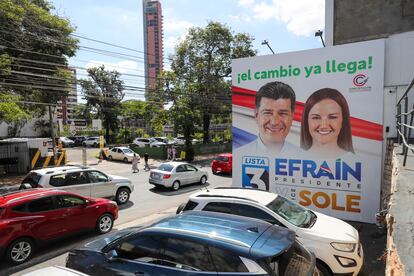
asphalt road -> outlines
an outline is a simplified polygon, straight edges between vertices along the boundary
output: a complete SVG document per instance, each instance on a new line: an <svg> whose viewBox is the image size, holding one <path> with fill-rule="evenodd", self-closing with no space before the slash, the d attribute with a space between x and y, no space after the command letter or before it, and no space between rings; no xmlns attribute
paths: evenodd
<svg viewBox="0 0 414 276"><path fill-rule="evenodd" d="M120 206L119 217L116 222L114 228L119 229L129 226L135 226L137 220L142 223L149 222L160 217L173 213L178 205L187 200L189 195L200 189L211 188L231 185L231 177L227 175L220 176L211 174L210 161L205 161L195 162L196 166L201 169L209 172L209 178L207 184L203 186L197 184L184 186L177 191L157 188L148 183L149 171L145 172L143 169L143 162L139 164L139 173L132 173L131 164L115 161L102 161L99 165L95 156L97 149L87 149L87 164L96 168L108 174L114 174L129 178L134 184L134 191L130 197L130 202ZM71 238L56 242L38 250L34 257L28 262L18 266L10 266L2 261L0 264L0 275L21 275L33 270L53 265L65 265L66 252L73 248L81 245L85 243L89 240L98 237L93 233L87 233L83 235L77 235ZM68 154L69 163L82 163L82 148L75 148L67 150ZM149 163L151 168L157 167L161 161L151 159Z"/></svg>
<svg viewBox="0 0 414 276"><path fill-rule="evenodd" d="M126 177L132 180L135 186L135 190L131 195L130 202L120 207L119 217L115 224L114 229L121 229L126 227L149 223L162 217L175 213L176 207L187 199L190 194L200 189L211 188L222 186L231 186L231 176L219 176L211 174L210 161L208 160L194 163L199 167L209 172L209 179L207 185L203 187L197 184L183 187L177 191L172 191L165 189L157 189L148 183L149 172L143 172L143 163L139 163L140 173L132 174L131 165L120 162L114 162L104 161L98 164L95 155L98 151L97 149L88 149L87 154L87 160L88 164L101 170L109 174L114 174ZM18 266L12 267L2 262L0 264L0 276L7 275L23 275L28 272L48 266L59 265L64 266L67 253L70 249L83 245L88 241L99 237L93 233L87 233L83 235L77 235L52 244L47 247L40 248L29 262ZM364 267L358 276L370 276L385 275L385 268L383 260L386 243L386 237L384 232L379 232L375 225L355 222L349 222L360 232L360 236L364 250ZM82 148L68 149L69 162L81 164L82 160ZM157 167L161 161L151 159L149 163L152 168Z"/></svg>

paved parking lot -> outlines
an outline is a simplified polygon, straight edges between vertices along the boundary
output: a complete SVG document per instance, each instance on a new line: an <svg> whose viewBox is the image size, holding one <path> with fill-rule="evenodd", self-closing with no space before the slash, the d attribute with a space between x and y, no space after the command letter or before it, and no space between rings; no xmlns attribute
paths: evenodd
<svg viewBox="0 0 414 276"><path fill-rule="evenodd" d="M115 225L116 229L145 224L165 216L175 213L176 208L179 204L187 199L190 194L203 187L196 185L187 186L177 191L172 191L165 189L156 189L148 183L149 172L141 171L134 175L131 170L131 164L127 164L120 162L114 162L104 161L99 164L94 156L95 149L88 149L88 164L93 166L109 174L115 174L127 177L131 179L135 186L135 190L131 195L131 202L125 205L120 207L120 216ZM38 251L34 258L27 263L16 267L11 267L0 261L0 275L20 275L41 268L53 265L65 265L65 261L67 253L70 249L81 245L90 240L98 237L93 233L89 233L60 241ZM378 276L385 275L385 266L382 258L385 250L386 240L385 234L380 232L375 225L355 222L349 222L359 231L364 250L364 266L359 276ZM209 179L208 183L209 187L226 186L231 186L231 177L227 175L213 175L209 172ZM76 160L81 160L81 150L77 149L70 149L69 160L73 163L80 163ZM195 162L200 168L210 172L210 159L206 159ZM160 160L150 160L150 166L155 167L162 161ZM141 162L140 166L141 170L143 166Z"/></svg>

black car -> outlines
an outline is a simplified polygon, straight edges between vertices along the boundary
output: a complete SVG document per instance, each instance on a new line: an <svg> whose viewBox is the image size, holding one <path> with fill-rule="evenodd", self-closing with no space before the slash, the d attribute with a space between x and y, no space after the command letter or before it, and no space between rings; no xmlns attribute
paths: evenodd
<svg viewBox="0 0 414 276"><path fill-rule="evenodd" d="M75 142L74 145L77 146L82 146L82 142L87 138L84 136L72 136L70 137L66 137L74 141Z"/></svg>
<svg viewBox="0 0 414 276"><path fill-rule="evenodd" d="M295 240L295 233L288 229L273 225L264 221L221 213L188 211L182 214L164 219L148 227L131 228L116 232L104 238L93 241L80 248L70 251L67 260L66 266L90 275L169 275L180 276L211 275L252 275L261 276L292 275L296 276L309 275L315 275L315 257Z"/></svg>

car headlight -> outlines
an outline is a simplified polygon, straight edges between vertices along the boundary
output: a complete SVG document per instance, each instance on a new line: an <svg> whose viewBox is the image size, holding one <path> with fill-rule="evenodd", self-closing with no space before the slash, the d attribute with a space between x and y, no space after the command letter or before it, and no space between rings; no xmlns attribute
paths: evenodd
<svg viewBox="0 0 414 276"><path fill-rule="evenodd" d="M344 243L332 242L331 245L333 248L339 251L348 252L353 252L355 250L356 244L354 243Z"/></svg>

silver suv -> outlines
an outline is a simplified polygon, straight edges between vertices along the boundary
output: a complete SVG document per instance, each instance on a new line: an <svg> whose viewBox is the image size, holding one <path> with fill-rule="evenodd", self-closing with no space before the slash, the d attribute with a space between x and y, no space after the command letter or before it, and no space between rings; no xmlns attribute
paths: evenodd
<svg viewBox="0 0 414 276"><path fill-rule="evenodd" d="M61 167L47 168L30 171L21 184L20 189L35 188L47 188L60 189L88 197L97 197L114 198L119 205L124 204L129 201L130 194L134 189L132 182L128 179L120 176L108 175L96 169L90 167L72 166L63 166Z"/></svg>

